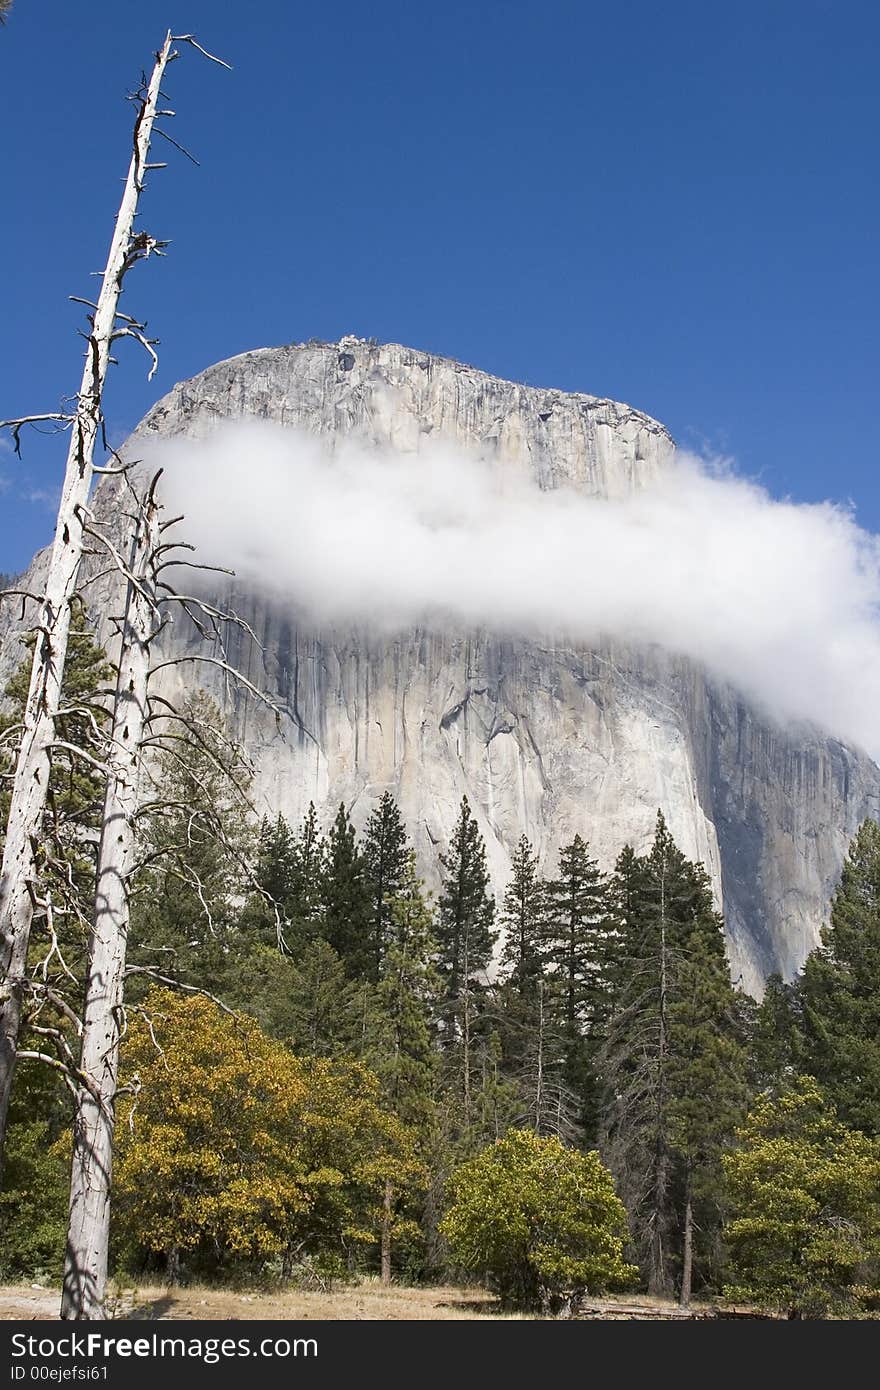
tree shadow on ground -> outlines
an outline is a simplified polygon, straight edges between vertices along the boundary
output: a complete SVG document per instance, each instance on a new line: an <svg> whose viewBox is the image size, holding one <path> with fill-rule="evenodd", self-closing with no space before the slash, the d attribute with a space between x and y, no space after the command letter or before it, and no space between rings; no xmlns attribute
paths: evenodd
<svg viewBox="0 0 880 1390"><path fill-rule="evenodd" d="M174 1296L168 1293L144 1301L134 1306L129 1310L120 1311L116 1316L125 1320L158 1320L163 1318L174 1305Z"/></svg>

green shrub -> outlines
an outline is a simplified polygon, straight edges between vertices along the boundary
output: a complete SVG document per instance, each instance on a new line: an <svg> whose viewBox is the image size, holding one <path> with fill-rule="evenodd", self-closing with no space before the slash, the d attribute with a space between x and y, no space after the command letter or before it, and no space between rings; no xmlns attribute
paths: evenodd
<svg viewBox="0 0 880 1390"><path fill-rule="evenodd" d="M627 1286L637 1274L623 1259L626 1212L615 1192L611 1176L595 1152L581 1153L567 1148L555 1138L543 1138L528 1130L514 1130L459 1167L451 1178L452 1203L441 1225L453 1257L462 1268L485 1273L506 1304L522 1308L555 1311L583 1295Z"/></svg>

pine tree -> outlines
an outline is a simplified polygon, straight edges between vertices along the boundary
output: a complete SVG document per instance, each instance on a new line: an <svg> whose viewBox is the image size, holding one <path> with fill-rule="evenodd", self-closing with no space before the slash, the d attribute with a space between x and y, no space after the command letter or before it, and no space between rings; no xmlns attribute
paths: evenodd
<svg viewBox="0 0 880 1390"><path fill-rule="evenodd" d="M466 984L488 967L495 938L494 925L495 905L490 889L484 842L467 800L463 797L458 818L447 853L440 856L443 873L439 910L438 931L439 954L438 969L444 984L449 1016L457 1020Z"/></svg>
<svg viewBox="0 0 880 1390"><path fill-rule="evenodd" d="M804 1058L806 1069L818 1079L844 1122L873 1136L880 1136L880 826L869 819L863 823L851 845L832 904L830 924L823 932L821 946L809 956L804 968L800 992L803 1006Z"/></svg>
<svg viewBox="0 0 880 1390"><path fill-rule="evenodd" d="M83 604L76 600L72 609L67 662L62 683L60 711L56 723L58 741L69 746L52 749L49 787L40 840L34 860L39 877L35 896L52 905L51 924L47 907L36 913L30 940L30 967L41 983L63 996L76 1010L80 1006L93 904L96 856L103 808L104 780L99 767L77 756L73 748L80 747L99 759L108 716L101 697L113 675L113 667L91 633ZM0 774L12 771L21 717L28 691L32 659L30 655L21 662L4 689L9 705L0 715ZM40 1027L56 1027L69 1035L71 1022L44 999L40 1003ZM9 806L8 782L0 776L0 849L3 843ZM22 1033L21 1046L46 1051L40 1040ZM23 1021L25 1031L32 1010L26 1000ZM13 1104L11 1123L16 1123L21 1110ZM31 651L35 640L31 636L23 645ZM59 1079L64 1105L69 1096Z"/></svg>
<svg viewBox="0 0 880 1390"><path fill-rule="evenodd" d="M327 942L319 938L303 945L295 957L275 958L272 977L256 968L241 976L242 998L239 1007L260 1017L254 1003L277 997L274 1012L268 1014L269 1030L274 1036L282 1037L298 1055L329 1057L354 1054L360 1051L363 1003L358 985L349 979L343 962Z"/></svg>
<svg viewBox="0 0 880 1390"><path fill-rule="evenodd" d="M463 796L459 817L453 832L448 852L440 857L443 873L437 932L439 948L438 969L443 985L443 1038L445 1047L458 1055L462 1085L461 1090L464 1122L466 1129L471 1123L471 1070L477 977L484 973L490 961L495 937L494 929L495 904L490 890L484 842L467 800Z"/></svg>
<svg viewBox="0 0 880 1390"><path fill-rule="evenodd" d="M108 721L102 695L115 674L105 651L94 640L83 604L77 600L72 607L68 654L62 685L60 711L56 723L57 741L68 746L53 748L44 829L45 841L37 865L44 874L49 870L56 901L66 899L72 884L78 901L73 905L89 915L94 884L94 850L100 827L104 785L101 770L70 750L77 746L100 756L98 737ZM28 652L3 690L10 707L0 715L0 773L13 771L16 737L28 692L34 642L33 635L23 644ZM9 805L8 781L0 779L0 848L4 839ZM54 860L54 874L49 863Z"/></svg>
<svg viewBox="0 0 880 1390"><path fill-rule="evenodd" d="M536 855L528 838L522 835L511 859L511 877L503 898L500 920L504 942L499 961L499 979L510 985L521 998L533 998L543 974L543 921L544 885L539 875Z"/></svg>
<svg viewBox="0 0 880 1390"><path fill-rule="evenodd" d="M689 1299L694 1207L697 1202L706 1213L703 1241L708 1248L719 1225L720 1153L740 1116L744 1090L744 1058L736 1040L738 1016L724 951L722 923L714 909L710 884L704 869L687 861L676 846L660 813L651 853L641 860L628 849L620 856L614 889L619 937L614 973L614 1006L602 1059L610 1096L605 1119L605 1147L629 1210L636 1247L651 1293L670 1294L677 1266L682 1271L681 1294Z"/></svg>
<svg viewBox="0 0 880 1390"><path fill-rule="evenodd" d="M519 1076L528 1065L534 1037L542 1010L545 967L543 957L543 883L538 873L537 860L529 840L522 836L512 857L512 871L502 903L500 919L504 943L500 954L498 977L492 992L492 1007L497 1020L503 1067L508 1074Z"/></svg>
<svg viewBox="0 0 880 1390"><path fill-rule="evenodd" d="M747 1030L749 1075L752 1088L756 1091L771 1089L775 1090L785 1085L801 1070L802 1034L801 1004L799 989L794 985L786 983L777 972L766 978L763 999L752 1011Z"/></svg>
<svg viewBox="0 0 880 1390"><path fill-rule="evenodd" d="M293 924L294 940L315 941L321 925L322 899L327 845L319 829L315 805L311 802L294 839L290 889L290 897L286 904L288 920Z"/></svg>
<svg viewBox="0 0 880 1390"><path fill-rule="evenodd" d="M329 835L321 882L321 934L342 960L350 978L365 980L369 978L374 959L370 939L370 899L367 886L365 861L357 843L355 831L345 806L341 804Z"/></svg>
<svg viewBox="0 0 880 1390"><path fill-rule="evenodd" d="M666 1296L671 1290L670 1254L672 1210L672 1148L669 1130L669 1013L672 955L678 935L668 899L673 845L660 816L651 855L639 865L631 853L620 857L627 880L618 884L616 896L627 901L627 917L620 922L620 949L616 969L616 995L604 1055L604 1067L611 1096L606 1122L608 1160L630 1216L634 1239L650 1292Z"/></svg>
<svg viewBox="0 0 880 1390"><path fill-rule="evenodd" d="M502 904L501 920L505 938L500 960L499 978L492 995L502 1053L503 1076L500 1082L493 1078L493 1116L497 1132L484 1132L484 1143L498 1136L497 1123L531 1127L540 1135L552 1135L570 1144L581 1138L581 1100L567 1080L573 1061L572 1037L559 999L564 998L558 979L548 975L547 900L549 885L539 876L536 856L528 839L522 836L512 857L512 873Z"/></svg>
<svg viewBox="0 0 880 1390"><path fill-rule="evenodd" d="M384 1096L398 1118L414 1136L416 1154L421 1160L430 1151L437 1075L437 1055L433 1046L433 1026L439 980L432 961L437 947L432 936L433 918L416 871L414 853L406 856L395 896L386 901L388 924L378 984L373 991L364 1057L379 1079ZM386 1174L380 1226L380 1271L383 1284L390 1283L392 1266L392 1237L419 1230L410 1214L411 1190L396 1183L391 1173Z"/></svg>
<svg viewBox="0 0 880 1390"><path fill-rule="evenodd" d="M681 1241L680 1301L684 1307L690 1303L695 1255L695 1226L701 1235L700 1262L704 1268L720 1264L717 1240L722 1220L722 1159L745 1112L748 1095L745 1052L739 1037L736 1005L719 921L715 933L710 930L708 912L704 930L695 929L684 946L670 993L669 1016L669 1134L676 1165L678 1223Z"/></svg>
<svg viewBox="0 0 880 1390"><path fill-rule="evenodd" d="M577 834L572 843L560 850L557 877L546 884L544 934L546 956L553 968L559 987L566 1028L572 1041L581 1036L598 1037L603 1033L608 1001L606 978L607 899L605 882L596 862L590 858L586 842Z"/></svg>
<svg viewBox="0 0 880 1390"><path fill-rule="evenodd" d="M396 897L401 891L407 876L409 851L406 831L401 818L399 807L391 793L386 791L368 819L364 834L362 847L367 888L370 900L370 925L372 958L371 977L375 982L380 978L384 954L393 932L393 905Z"/></svg>
<svg viewBox="0 0 880 1390"><path fill-rule="evenodd" d="M264 817L261 827L255 878L265 896L255 894L250 898L242 922L262 940L277 941L277 922L272 905L278 909L283 922L283 947L296 957L316 937L320 922L323 866L326 847L318 828L315 807L311 803L297 833L280 813L273 822Z"/></svg>
<svg viewBox="0 0 880 1390"><path fill-rule="evenodd" d="M258 848L254 876L261 890L271 902L255 894L248 903L244 916L245 923L257 936L267 942L276 937L275 916L271 909L273 903L286 924L290 922L289 911L294 892L293 855L294 834L287 820L279 813L274 820L264 817L260 826ZM283 934L289 944L289 927Z"/></svg>
<svg viewBox="0 0 880 1390"><path fill-rule="evenodd" d="M608 885L595 860L590 857L588 844L579 835L559 852L557 877L545 884L543 933L545 958L548 964L547 986L544 1003L549 1034L564 1037L564 1067L561 1080L570 1095L578 1096L579 1124L590 1141L596 1130L601 1089L595 1066L595 1054L605 1035L610 1004L608 977L612 940L608 908Z"/></svg>
<svg viewBox="0 0 880 1390"><path fill-rule="evenodd" d="M400 886L388 906L392 934L384 954L381 976L374 994L366 1060L381 1080L386 1097L402 1121L419 1131L430 1121L437 1060L433 1044L434 1021L440 981L433 963L436 952L433 916L416 871L414 854L408 854Z"/></svg>
<svg viewBox="0 0 880 1390"><path fill-rule="evenodd" d="M254 838L247 801L251 773L242 753L227 734L217 705L201 690L188 698L182 709L181 733L167 738L143 789L140 821L143 835L143 864L134 884L129 958L132 965L153 967L223 996L234 981L238 952L253 943L240 929L241 903L249 886L248 869L254 858Z"/></svg>
<svg viewBox="0 0 880 1390"><path fill-rule="evenodd" d="M608 903L612 926L618 945L609 963L609 979L612 996L612 1006L616 1008L618 996L628 980L630 972L627 955L640 935L651 882L651 869L647 858L636 854L631 845L625 845L616 860L614 873L608 885Z"/></svg>

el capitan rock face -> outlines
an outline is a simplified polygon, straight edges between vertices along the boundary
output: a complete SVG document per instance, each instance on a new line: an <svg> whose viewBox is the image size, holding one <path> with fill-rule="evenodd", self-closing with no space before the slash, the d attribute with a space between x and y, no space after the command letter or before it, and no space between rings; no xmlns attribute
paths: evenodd
<svg viewBox="0 0 880 1390"><path fill-rule="evenodd" d="M754 711L743 698L674 653L610 642L594 649L487 634L414 630L388 638L353 629L316 629L301 620L294 595L272 597L236 582L235 606L253 626L264 652L243 645L233 655L286 712L279 728L271 712L225 686L219 672L203 666L198 678L222 705L257 763L259 808L298 819L313 799L325 824L344 800L360 825L375 797L388 788L398 797L425 870L450 832L462 794L468 795L484 834L496 885L503 886L515 840L526 832L550 869L559 846L580 832L607 868L627 840L640 850L649 845L659 806L683 852L706 863L725 913L734 976L754 991L774 968L791 975L815 943L848 842L862 819L880 808L880 772L871 759L811 729L780 729ZM401 347L344 339L338 344L308 344L248 352L175 387L146 417L135 437L206 435L222 421L255 417L312 431L329 441L349 435L408 453L438 439L531 472L543 488L569 483L593 495L622 498L667 466L675 446L663 426L629 407L598 398L512 384L449 360ZM1 666L8 671L18 646L5 640ZM195 642L179 630L173 639L179 648ZM111 611L109 592L93 611Z"/></svg>

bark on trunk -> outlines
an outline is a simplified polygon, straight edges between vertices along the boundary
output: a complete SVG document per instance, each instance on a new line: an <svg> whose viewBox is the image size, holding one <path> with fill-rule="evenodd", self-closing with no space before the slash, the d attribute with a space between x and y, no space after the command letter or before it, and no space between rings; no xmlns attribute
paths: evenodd
<svg viewBox="0 0 880 1390"><path fill-rule="evenodd" d="M693 1215L689 1181L688 1180L684 1222L684 1233L682 1279L679 1303L682 1308L690 1307L692 1284L693 1250Z"/></svg>
<svg viewBox="0 0 880 1390"><path fill-rule="evenodd" d="M392 1272L391 1251L392 1209L393 1190L391 1180L387 1177L385 1185L381 1233L381 1285L387 1288L391 1283Z"/></svg>
<svg viewBox="0 0 880 1390"><path fill-rule="evenodd" d="M158 508L151 493L141 508L129 566L137 583L129 582L108 761L110 767L98 857L93 935L91 940L80 1067L83 1080L78 1090L74 1120L68 1233L60 1317L79 1320L103 1318L108 1261L113 1144L120 1033L129 914L129 877L135 863L135 824L142 739L146 717L151 641L156 629L154 556L159 543Z"/></svg>
<svg viewBox="0 0 880 1390"><path fill-rule="evenodd" d="M469 1127L471 1119L470 1048L470 989L469 966L469 927L465 933L464 954L464 1001L463 1024L463 1093L465 1125Z"/></svg>
<svg viewBox="0 0 880 1390"><path fill-rule="evenodd" d="M540 1134L542 1129L544 1053L544 1009L543 980L538 980L539 1014L538 1045L535 1102L535 1133Z"/></svg>
<svg viewBox="0 0 880 1390"><path fill-rule="evenodd" d="M92 481L95 443L102 419L102 396L123 280L128 268L147 251L133 239L133 228L163 76L171 48L170 32L159 53L135 127L134 149L112 239L89 341L70 443L54 541L48 570L8 818L7 836L0 871L0 1163L0 1175L12 1082L16 1063L33 909L31 893L36 871L34 847L39 840L47 796L51 751L69 637L70 608L83 548L83 519Z"/></svg>

